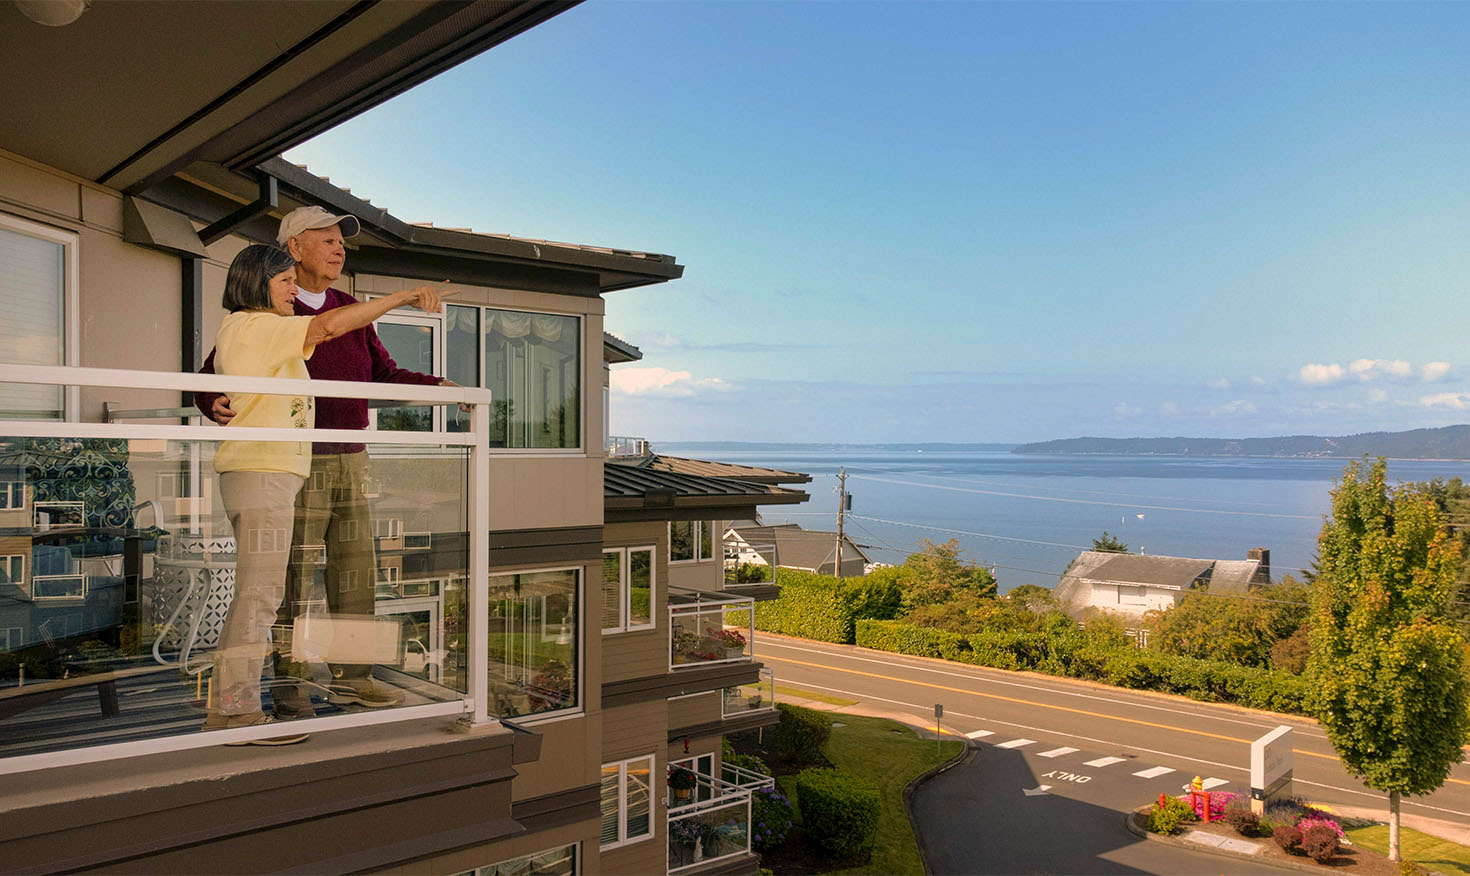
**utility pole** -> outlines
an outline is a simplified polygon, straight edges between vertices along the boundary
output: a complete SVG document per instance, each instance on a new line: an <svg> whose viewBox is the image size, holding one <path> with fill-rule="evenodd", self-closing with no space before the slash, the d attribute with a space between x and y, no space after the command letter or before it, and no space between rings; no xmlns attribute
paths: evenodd
<svg viewBox="0 0 1470 876"><path fill-rule="evenodd" d="M839 468L839 480L837 512L836 544L834 558L834 577L841 578L841 560L843 545L844 519L844 513L847 508L847 494L845 490L845 481L846 477L845 468Z"/></svg>

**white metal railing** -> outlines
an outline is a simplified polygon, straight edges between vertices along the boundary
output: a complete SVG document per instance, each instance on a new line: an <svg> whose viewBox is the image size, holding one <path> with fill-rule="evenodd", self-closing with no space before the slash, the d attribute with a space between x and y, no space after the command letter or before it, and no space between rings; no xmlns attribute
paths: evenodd
<svg viewBox="0 0 1470 876"><path fill-rule="evenodd" d="M469 533L485 532L489 519L489 444L491 393L486 389L317 380L304 380L62 366L0 364L0 382L61 386L74 393L77 387L321 396L405 402L421 405L472 405L469 432L420 432L331 429L252 428L227 431L212 423L192 425L158 425L119 423L88 423L51 420L0 420L0 436L15 438L125 439L134 441L216 442L226 440L281 442L332 442L382 445L455 446L467 449L467 524ZM466 715L475 723L493 723L487 709L488 589L488 541L472 536L468 549L469 580L467 653L481 658L469 660L467 693L448 701L292 721L291 731L312 732L401 721L437 715ZM133 757L165 751L199 748L280 735L281 727L267 725L102 744L0 758L0 774Z"/></svg>
<svg viewBox="0 0 1470 876"><path fill-rule="evenodd" d="M728 538L723 541L723 554L724 588L731 589L748 586L764 586L774 583L775 569L779 564L776 543L749 543L741 539Z"/></svg>
<svg viewBox="0 0 1470 876"><path fill-rule="evenodd" d="M671 782L679 774L694 776L689 803L671 799L667 811L668 861L667 872L674 873L724 859L750 854L751 794L755 786L745 787L680 766L670 766Z"/></svg>
<svg viewBox="0 0 1470 876"><path fill-rule="evenodd" d="M752 791L761 788L775 788L775 777L729 763L721 763L721 780L727 784L740 789Z"/></svg>
<svg viewBox="0 0 1470 876"><path fill-rule="evenodd" d="M759 671L759 677L757 683L725 688L722 694L722 718L729 718L756 712L764 712L775 711L774 673L771 667L762 667Z"/></svg>
<svg viewBox="0 0 1470 876"><path fill-rule="evenodd" d="M644 438L625 436L608 436L605 442L605 455L612 458L641 457L647 456L649 452L649 442Z"/></svg>
<svg viewBox="0 0 1470 876"><path fill-rule="evenodd" d="M670 669L677 670L748 661L754 658L754 600L749 597L722 596L683 588L669 587Z"/></svg>

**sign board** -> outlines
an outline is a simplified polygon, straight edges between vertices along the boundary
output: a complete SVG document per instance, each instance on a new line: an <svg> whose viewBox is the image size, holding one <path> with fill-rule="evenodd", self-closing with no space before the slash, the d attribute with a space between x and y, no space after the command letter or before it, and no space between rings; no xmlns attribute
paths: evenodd
<svg viewBox="0 0 1470 876"><path fill-rule="evenodd" d="M943 712L943 708L942 704L935 704L934 708L934 712L936 719L942 718Z"/></svg>
<svg viewBox="0 0 1470 876"><path fill-rule="evenodd" d="M1263 813L1266 803L1276 796L1290 793L1293 768L1292 730L1290 726L1282 725L1252 743L1250 768L1252 808L1258 813Z"/></svg>

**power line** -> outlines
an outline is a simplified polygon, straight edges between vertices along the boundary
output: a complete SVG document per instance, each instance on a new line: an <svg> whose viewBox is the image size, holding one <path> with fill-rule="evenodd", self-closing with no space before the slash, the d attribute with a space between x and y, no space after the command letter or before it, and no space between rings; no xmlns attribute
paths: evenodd
<svg viewBox="0 0 1470 876"><path fill-rule="evenodd" d="M975 483L1019 489L1029 488L1104 496L1117 496L1164 500L1172 500L1178 497L1128 493L1112 491L1090 490L1072 487L1051 487L1040 485L1024 485L980 478L931 474L922 475L933 479L954 481L964 483ZM1232 505L1240 505L1269 508L1274 507L1285 507L1280 503L1249 502L1225 500L1214 500L1223 504Z"/></svg>

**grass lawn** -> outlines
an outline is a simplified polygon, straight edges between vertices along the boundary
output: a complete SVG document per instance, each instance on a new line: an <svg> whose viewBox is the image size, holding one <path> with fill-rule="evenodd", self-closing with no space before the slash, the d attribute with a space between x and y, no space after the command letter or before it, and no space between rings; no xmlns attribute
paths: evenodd
<svg viewBox="0 0 1470 876"><path fill-rule="evenodd" d="M858 701L815 692L793 687L777 684L774 692L779 696L783 696L820 702L832 705L841 706L855 705Z"/></svg>
<svg viewBox="0 0 1470 876"><path fill-rule="evenodd" d="M877 786L882 794L882 807L873 856L865 866L835 872L846 874L923 874L924 870L903 800L903 790L911 780L933 767L957 755L964 747L960 741L942 741L937 752L933 740L920 740L909 727L884 719L842 715L833 717L847 726L833 728L824 752L836 768L860 775Z"/></svg>
<svg viewBox="0 0 1470 876"><path fill-rule="evenodd" d="M1470 876L1470 848L1405 827L1400 828L1400 850L1401 858L1412 861L1428 869L1452 876ZM1349 840L1355 845L1386 855L1388 850L1388 826L1383 824L1354 828L1343 828Z"/></svg>

